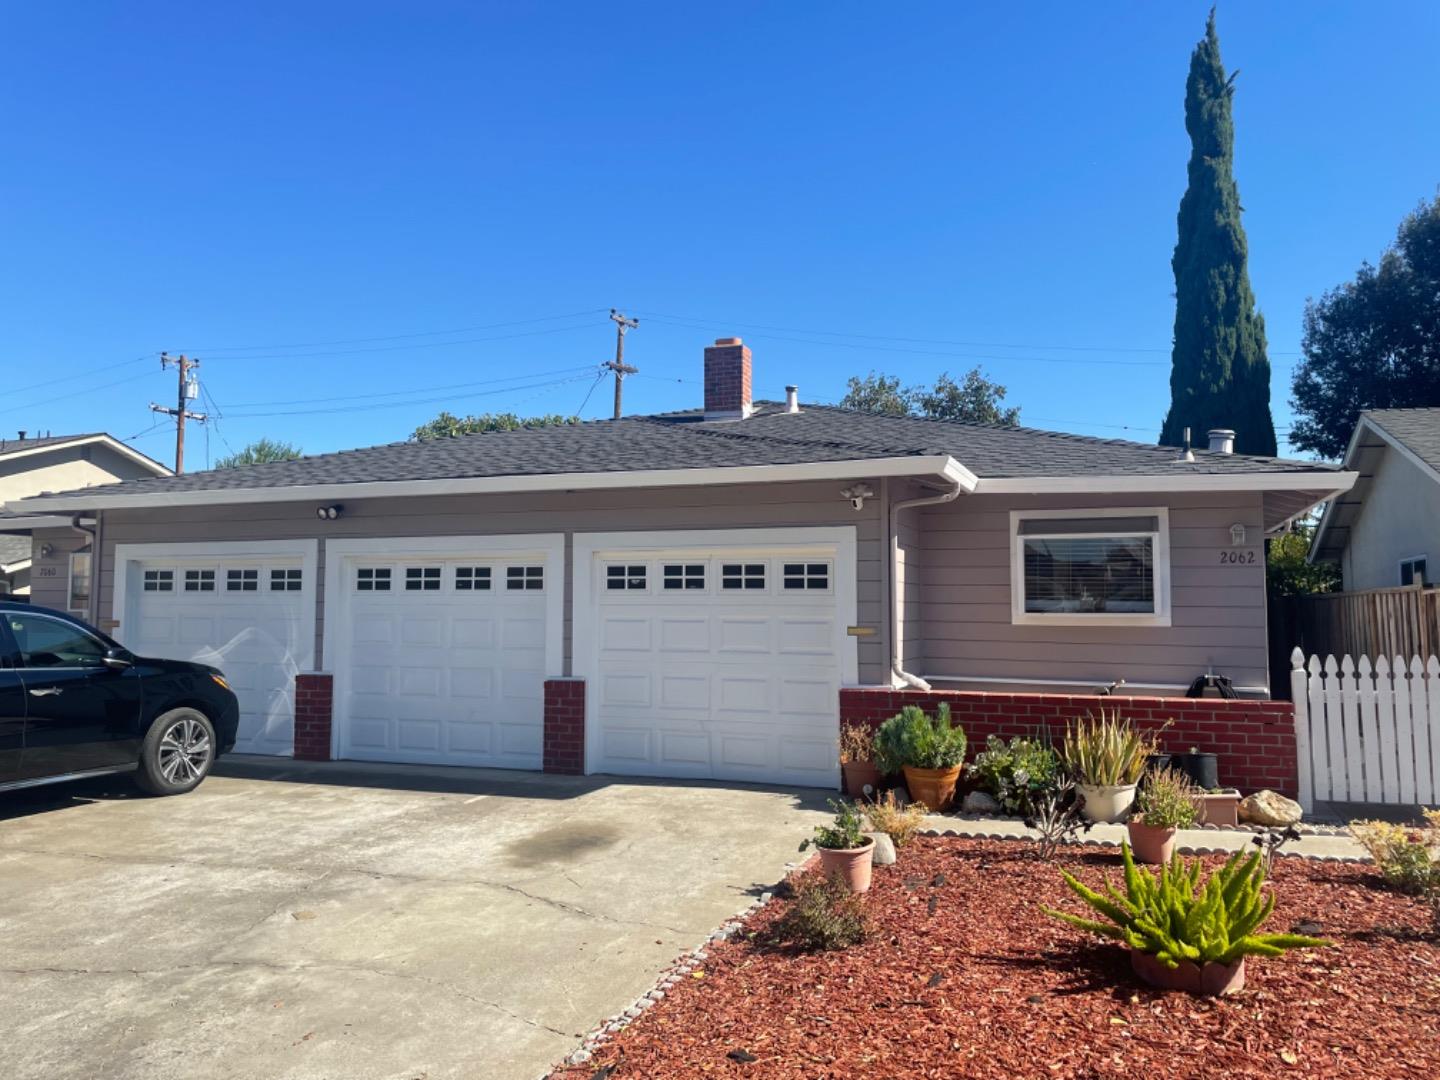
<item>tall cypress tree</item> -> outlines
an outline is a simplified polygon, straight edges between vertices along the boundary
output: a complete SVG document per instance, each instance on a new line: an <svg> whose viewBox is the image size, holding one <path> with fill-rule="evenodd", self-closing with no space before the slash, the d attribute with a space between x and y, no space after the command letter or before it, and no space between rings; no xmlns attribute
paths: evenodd
<svg viewBox="0 0 1440 1080"><path fill-rule="evenodd" d="M1209 428L1235 428L1237 452L1274 456L1276 441L1270 409L1270 373L1263 319L1256 311L1247 268L1247 245L1233 168L1232 76L1227 78L1222 64L1213 7L1204 37L1193 51L1186 88L1186 127L1192 143L1187 187L1178 211L1178 239L1172 261L1177 296L1171 378L1172 401L1160 434L1161 445L1180 445L1185 427L1190 426L1195 443L1203 447Z"/></svg>

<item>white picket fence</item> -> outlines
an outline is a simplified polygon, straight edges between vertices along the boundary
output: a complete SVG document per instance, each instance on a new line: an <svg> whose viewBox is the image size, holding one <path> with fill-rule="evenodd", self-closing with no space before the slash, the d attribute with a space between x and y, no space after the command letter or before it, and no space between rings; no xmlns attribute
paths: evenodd
<svg viewBox="0 0 1440 1080"><path fill-rule="evenodd" d="M1348 654L1337 663L1335 656L1305 658L1299 647L1292 652L1292 699L1295 709L1300 798L1304 810L1312 811L1315 801L1440 805L1440 661L1433 654L1428 660L1380 657L1373 662L1363 656L1355 663Z"/></svg>

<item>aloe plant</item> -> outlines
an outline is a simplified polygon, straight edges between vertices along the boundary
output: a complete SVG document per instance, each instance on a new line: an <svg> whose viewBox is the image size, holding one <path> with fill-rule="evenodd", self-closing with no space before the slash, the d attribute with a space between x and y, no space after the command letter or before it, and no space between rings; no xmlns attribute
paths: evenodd
<svg viewBox="0 0 1440 1080"><path fill-rule="evenodd" d="M1104 894L1091 889L1067 872L1061 872L1068 886L1089 905L1112 921L1103 923L1042 906L1045 912L1078 928L1123 942L1136 951L1150 954L1167 967L1176 968L1182 962L1231 964L1248 955L1276 957L1293 948L1328 946L1330 942L1298 934L1256 934L1274 910L1275 896L1262 891L1265 875L1260 852L1238 852L1200 885L1203 864L1199 858L1187 862L1178 855L1155 874L1136 867L1127 842L1122 844L1126 892L1122 895L1107 879Z"/></svg>
<svg viewBox="0 0 1440 1080"><path fill-rule="evenodd" d="M1097 715L1088 713L1084 718L1070 722L1062 743L1061 756L1067 768L1079 783L1100 786L1122 786L1136 783L1145 770L1148 756L1156 751L1158 744L1152 736L1142 734L1115 709L1108 713L1101 707Z"/></svg>
<svg viewBox="0 0 1440 1080"><path fill-rule="evenodd" d="M874 744L877 766L884 773L897 773L904 767L931 769L943 769L962 764L967 746L966 734L961 727L952 724L949 704L941 701L933 718L917 705L906 705L900 713L884 722L877 731Z"/></svg>

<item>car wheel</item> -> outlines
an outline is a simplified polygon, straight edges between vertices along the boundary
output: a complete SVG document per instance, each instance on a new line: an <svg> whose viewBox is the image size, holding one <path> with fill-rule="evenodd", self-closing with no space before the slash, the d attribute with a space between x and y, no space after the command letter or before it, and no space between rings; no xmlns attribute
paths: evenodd
<svg viewBox="0 0 1440 1080"><path fill-rule="evenodd" d="M210 721L199 711L189 708L180 708L164 713L153 722L142 744L137 781L144 790L154 795L169 795L185 793L195 788L208 773L215 759L215 734Z"/></svg>

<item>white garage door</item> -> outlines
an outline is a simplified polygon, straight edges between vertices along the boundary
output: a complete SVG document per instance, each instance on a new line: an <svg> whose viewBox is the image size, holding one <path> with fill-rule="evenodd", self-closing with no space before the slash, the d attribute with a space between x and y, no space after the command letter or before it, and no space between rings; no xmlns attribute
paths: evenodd
<svg viewBox="0 0 1440 1080"><path fill-rule="evenodd" d="M589 554L588 612L577 605L576 662L588 679L588 772L723 779L832 787L837 783L838 691L843 681L854 681L854 640L846 634L854 609L853 543L682 545L668 543L663 534L654 540L666 547L600 547ZM577 538L577 568L581 566L581 538Z"/></svg>
<svg viewBox="0 0 1440 1080"><path fill-rule="evenodd" d="M277 548L263 544L172 545L164 553L141 554L145 548L121 546L116 557L124 578L123 596L117 594L117 610L122 612L117 638L135 653L146 656L198 661L221 668L237 696L241 710L236 752L287 756L293 752L295 673L310 670L314 644L314 545Z"/></svg>
<svg viewBox="0 0 1440 1080"><path fill-rule="evenodd" d="M453 541L432 541L433 550L385 551L373 541L330 544L334 570L327 580L327 656L336 676L335 719L339 757L365 760L538 769L542 765L543 683L548 673L558 674L560 615L551 616L563 593L562 558L547 545L516 548L514 541L478 541L458 552Z"/></svg>

